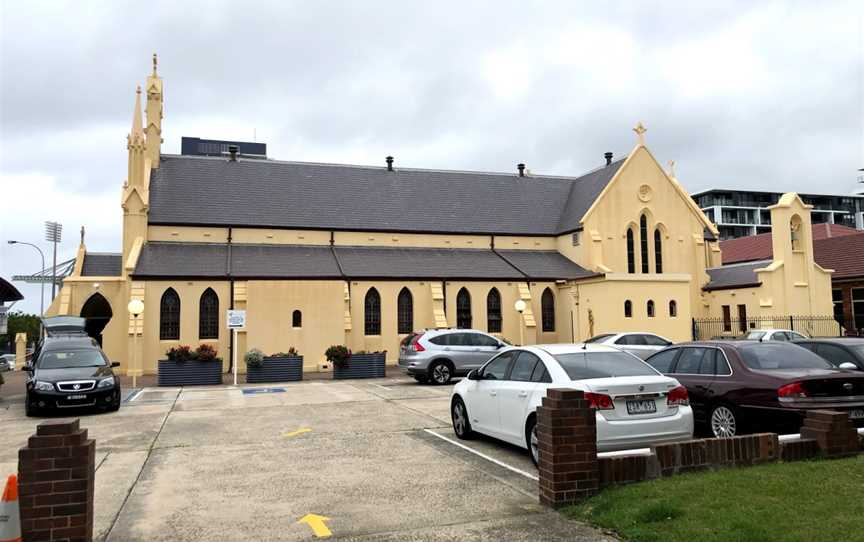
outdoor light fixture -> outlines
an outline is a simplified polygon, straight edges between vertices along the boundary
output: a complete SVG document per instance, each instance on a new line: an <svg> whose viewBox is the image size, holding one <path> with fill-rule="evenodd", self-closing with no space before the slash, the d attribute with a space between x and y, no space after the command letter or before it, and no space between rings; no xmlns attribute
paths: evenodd
<svg viewBox="0 0 864 542"><path fill-rule="evenodd" d="M527 304L523 299L518 299L514 304L514 308L520 314L519 322L520 342L520 346L524 346L523 317L523 313L527 308Z"/></svg>
<svg viewBox="0 0 864 542"><path fill-rule="evenodd" d="M138 337L138 333L137 318L144 312L144 303L138 299L133 299L128 303L127 308L129 312L133 317L133 353L132 357L135 361L131 366L132 377L133 381L132 386L133 388L137 386L137 365L138 351L137 347Z"/></svg>

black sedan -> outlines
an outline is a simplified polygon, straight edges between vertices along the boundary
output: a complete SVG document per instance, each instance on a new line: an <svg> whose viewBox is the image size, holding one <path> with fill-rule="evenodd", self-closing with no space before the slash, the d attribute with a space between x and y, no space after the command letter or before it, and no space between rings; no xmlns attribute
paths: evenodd
<svg viewBox="0 0 864 542"><path fill-rule="evenodd" d="M807 349L815 353L828 361L833 365L841 368L850 369L864 370L864 338L850 338L812 339L794 341L794 343Z"/></svg>
<svg viewBox="0 0 864 542"><path fill-rule="evenodd" d="M79 335L53 336L45 337L37 350L34 362L25 366L24 370L30 373L26 382L25 412L30 417L50 409L64 409L78 407L96 407L111 411L119 410L121 399L120 379L114 375L112 368L120 365L109 361L97 343L91 338Z"/></svg>

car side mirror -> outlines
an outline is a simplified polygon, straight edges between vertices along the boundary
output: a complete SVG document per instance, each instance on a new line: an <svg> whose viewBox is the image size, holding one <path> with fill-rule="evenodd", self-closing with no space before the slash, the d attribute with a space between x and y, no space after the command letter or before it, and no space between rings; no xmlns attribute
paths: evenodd
<svg viewBox="0 0 864 542"><path fill-rule="evenodd" d="M31 372L33 371L33 366L30 364L25 364L21 369L22 371Z"/></svg>
<svg viewBox="0 0 864 542"><path fill-rule="evenodd" d="M496 348L499 349L503 348L507 345L505 343L501 342L499 342Z"/></svg>
<svg viewBox="0 0 864 542"><path fill-rule="evenodd" d="M481 380L482 380L482 378L478 371L476 369L470 371L467 376L467 379L476 381Z"/></svg>
<svg viewBox="0 0 864 542"><path fill-rule="evenodd" d="M111 362L111 367L114 368L119 367L120 365L120 363L118 362Z"/></svg>
<svg viewBox="0 0 864 542"><path fill-rule="evenodd" d="M858 366L853 363L849 362L842 362L844 363L839 364L838 368L842 369L851 370L858 370Z"/></svg>

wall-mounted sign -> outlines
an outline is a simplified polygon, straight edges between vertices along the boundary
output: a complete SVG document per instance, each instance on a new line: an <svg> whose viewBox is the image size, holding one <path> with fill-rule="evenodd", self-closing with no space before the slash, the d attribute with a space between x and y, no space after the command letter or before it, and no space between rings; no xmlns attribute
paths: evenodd
<svg viewBox="0 0 864 542"><path fill-rule="evenodd" d="M7 323L8 325L8 317L7 312L9 308L0 304L0 334L6 334L8 331Z"/></svg>
<svg viewBox="0 0 864 542"><path fill-rule="evenodd" d="M246 323L246 310L228 310L227 315L228 329L241 329L245 327Z"/></svg>

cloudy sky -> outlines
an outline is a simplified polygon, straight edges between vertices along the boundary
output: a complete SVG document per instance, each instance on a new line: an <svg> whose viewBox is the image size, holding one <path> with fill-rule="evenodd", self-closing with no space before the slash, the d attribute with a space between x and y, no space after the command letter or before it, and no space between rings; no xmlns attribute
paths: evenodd
<svg viewBox="0 0 864 542"><path fill-rule="evenodd" d="M846 193L854 187L858 168L864 167L864 63L861 2L563 2L333 1L224 2L0 1L0 277L37 271L41 262L32 248L6 245L8 238L37 242L47 252L42 223L53 219L65 225L58 260L74 257L80 225L86 225L89 251L118 251L120 240L120 189L126 174L125 138L131 123L135 86L143 83L155 51L165 86L164 153L179 152L181 136L263 141L271 158L379 165L389 153L403 166L508 171L524 161L533 172L574 175L602 164L604 151L626 154L635 142L631 127L640 119L647 125L647 143L661 162L676 159L678 177L690 192L715 186ZM16 283L29 298L15 307L39 311L39 287Z"/></svg>

